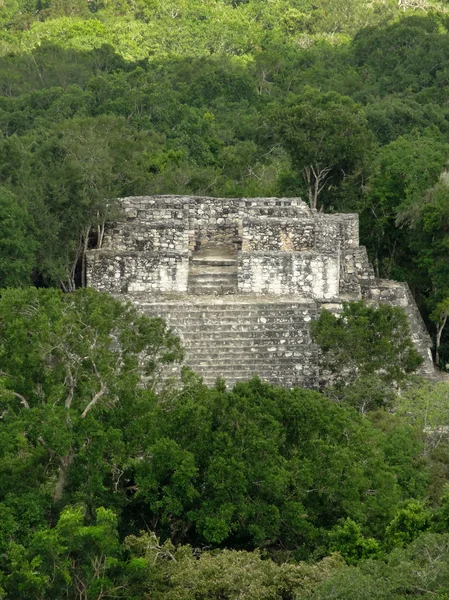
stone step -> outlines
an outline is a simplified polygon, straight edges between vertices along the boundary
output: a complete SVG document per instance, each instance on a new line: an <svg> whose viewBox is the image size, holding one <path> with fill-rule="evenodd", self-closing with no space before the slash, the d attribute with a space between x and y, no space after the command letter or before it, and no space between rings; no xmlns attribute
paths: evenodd
<svg viewBox="0 0 449 600"><path fill-rule="evenodd" d="M270 343L268 342L278 343L282 340L285 341L285 345L296 344L302 340L308 340L309 336L304 334L304 332L278 332L265 332L267 331L247 332L236 331L232 332L220 332L220 338L208 332L198 332L192 331L184 334L185 339L189 341L189 345L196 348L203 346L208 347L213 340L217 347L226 348L230 346L234 343L238 343L246 341L252 345L257 344Z"/></svg>
<svg viewBox="0 0 449 600"><path fill-rule="evenodd" d="M265 340L278 339L266 333L264 329L247 323L243 323L230 327L229 325L217 324L212 323L208 324L200 323L187 326L183 326L183 324L170 322L169 326L174 332L179 334L185 341L193 342L203 340L209 342L222 340L234 340L242 342L246 339L250 344L255 342L256 339ZM296 341L303 339L309 339L310 335L309 331L305 329L305 324L301 322L293 323L288 323L282 322L277 325L285 332L279 339L292 339ZM299 333L294 333L296 328Z"/></svg>
<svg viewBox="0 0 449 600"><path fill-rule="evenodd" d="M219 272L215 273L194 273L190 274L188 279L189 285L196 284L207 284L211 283L216 284L230 284L237 285L237 274L232 273L226 273Z"/></svg>
<svg viewBox="0 0 449 600"><path fill-rule="evenodd" d="M248 332L248 328L222 331L211 329L206 329L202 331L192 328L190 330L182 328L182 334L185 339L196 348L207 345L214 339L219 346L228 347L233 341L238 342L246 341L250 345L258 343L265 344L273 342L284 346L293 343L295 344L302 339L309 339L310 336L308 331L298 330L289 327L282 331L272 332L261 329L252 329ZM178 329L181 330L181 326L177 325ZM280 344L281 340L284 343Z"/></svg>
<svg viewBox="0 0 449 600"><path fill-rule="evenodd" d="M258 337L263 333L263 337L269 337L265 325L249 320L240 319L233 322L226 321L217 323L215 320L209 321L202 320L197 322L170 321L169 326L173 329L179 330L186 334L192 334L199 333L203 334L216 332L222 334L246 334L249 330L256 334L253 336L248 334L247 338ZM294 328L303 328L306 323L302 320L282 320L269 324L275 326L284 327L284 331L293 333ZM232 337L230 335L225 337Z"/></svg>
<svg viewBox="0 0 449 600"><path fill-rule="evenodd" d="M318 352L313 352L308 344L299 344L295 347L279 347L268 344L264 346L243 346L239 347L234 350L230 349L225 350L221 349L216 350L212 347L199 349L189 347L187 351L188 357L203 358L208 359L210 358L227 360L231 358L243 358L252 361L260 359L264 361L271 356L275 356L288 361L293 361L305 356L312 356Z"/></svg>
<svg viewBox="0 0 449 600"><path fill-rule="evenodd" d="M304 382L308 382L311 387L315 387L313 383L317 376L316 372L304 374L299 371L296 373L288 375L285 372L277 374L270 371L269 377L263 374L267 372L266 369L260 371L254 370L252 371L248 370L244 372L238 373L230 371L220 372L202 372L198 369L198 374L202 377L206 385L214 385L218 378L223 378L230 387L237 382L242 382L250 380L255 376L260 376L262 380L269 381L274 384L280 385L284 387L301 386L302 388Z"/></svg>
<svg viewBox="0 0 449 600"><path fill-rule="evenodd" d="M200 349L188 347L187 352L188 356L197 359L204 358L205 360L214 359L225 361L232 359L247 359L251 361L261 358L264 361L271 356L275 356L280 359L288 361L294 361L300 359L301 357L313 355L315 353L306 350L300 351L301 343L296 347L287 347L281 348L266 344L266 346L240 347L234 350L229 349L223 350L224 349L205 348ZM303 348L311 348L306 344L302 344Z"/></svg>
<svg viewBox="0 0 449 600"><path fill-rule="evenodd" d="M261 376L261 373L257 372L246 372L240 375L229 373L225 373L215 376L206 374L198 373L203 379L205 385L212 386L216 383L217 379L224 379L228 387L232 387L239 382L246 382L257 376L266 381L270 381L270 383L284 387L295 387L293 386L303 387L304 377L299 373L297 377L293 377L288 381L286 382L285 374L277 376L271 375L269 378Z"/></svg>
<svg viewBox="0 0 449 600"><path fill-rule="evenodd" d="M204 369L210 369L215 372L221 372L229 370L235 373L239 373L243 370L266 372L268 370L272 372L277 372L297 370L302 372L303 366L303 362L298 358L289 361L287 360L282 361L280 357L276 357L276 365L272 364L271 360L248 361L246 362L239 361L238 363L230 361L225 362L211 361L204 361L200 359L189 357L186 364L190 364L195 370Z"/></svg>
<svg viewBox="0 0 449 600"><path fill-rule="evenodd" d="M186 364L190 366L201 376L207 385L213 385L218 377L223 377L229 385L260 375L274 383L289 385L309 385L314 388L318 379L316 366L318 350L310 339L309 326L316 313L316 306L305 303L303 299L281 302L257 300L256 304L242 296L236 301L229 300L225 301L207 298L191 300L184 304L178 298L168 303L143 301L138 304L147 314L165 317L170 327L179 333L187 353ZM199 288L203 291L208 283L203 283Z"/></svg>
<svg viewBox="0 0 449 600"><path fill-rule="evenodd" d="M270 335L266 333L264 327L259 327L249 322L235 324L233 328L229 323L225 324L217 323L196 323L186 324L170 322L169 325L174 331L178 331L181 335L187 339L209 339L207 340L215 339L219 340L221 335L225 339L240 339L245 336L251 342L253 338L264 339L270 339ZM304 334L304 330L301 334L300 328L304 328L304 322L286 322L284 321L277 324L286 332L281 339L287 339L287 332L292 338L297 338ZM298 329L299 333L295 334L294 329ZM252 331L248 332L249 328Z"/></svg>
<svg viewBox="0 0 449 600"><path fill-rule="evenodd" d="M259 311L243 310L227 308L219 311L199 308L194 310L188 305L182 309L175 309L168 307L165 309L154 310L146 308L147 314L151 313L157 315L174 318L184 316L191 319L206 318L218 318L237 319L241 317L245 317L250 318L256 321L265 318L267 322L272 319L280 316L289 317L294 317L303 319L309 317L315 316L315 312L308 312L300 310L290 309L282 311Z"/></svg>
<svg viewBox="0 0 449 600"><path fill-rule="evenodd" d="M218 302L214 299L210 301L193 302L187 298L185 302L159 301L149 300L142 296L135 300L134 294L129 294L128 299L136 303L140 308L155 311L177 311L184 312L187 310L191 311L214 312L221 312L224 310L232 310L257 311L282 312L288 309L302 310L309 312L317 312L316 308L307 302L282 301L281 298L278 302L266 301L252 302L250 298L248 301L222 301Z"/></svg>
<svg viewBox="0 0 449 600"><path fill-rule="evenodd" d="M313 386L313 380L316 375L310 375L305 377L299 373L287 379L285 375L271 375L267 377L260 373L256 372L247 372L240 374L224 373L216 376L208 374L197 373L203 378L205 384L212 387L218 379L223 379L230 388L238 382L246 382L256 376L260 376L262 380L269 381L275 385L279 385L283 387L289 387L298 386L303 387L303 382L305 381Z"/></svg>
<svg viewBox="0 0 449 600"><path fill-rule="evenodd" d="M292 337L286 337L281 340L276 338L268 337L264 339L259 339L255 337L249 337L237 336L233 338L228 337L225 344L220 342L219 338L210 336L202 342L197 338L192 339L190 336L182 336L184 344L189 347L190 352L200 352L204 350L213 348L218 352L225 353L232 349L234 344L239 348L244 348L250 354L255 351L263 351L267 347L278 347L284 349L285 352L302 352L301 348L311 348L312 343L308 336L304 334L302 336ZM279 343L285 340L284 344Z"/></svg>
<svg viewBox="0 0 449 600"><path fill-rule="evenodd" d="M215 350L213 346L198 348L193 348L189 346L187 349L188 356L203 357L207 359L213 356L215 358L225 357L226 359L234 357L245 357L251 361L259 359L266 361L267 357L274 356L288 360L294 360L306 356L311 356L317 354L317 349L309 344L305 343L301 343L296 346L288 346L284 345L280 347L273 344L259 345L255 346L245 345L240 346L234 349L230 348L224 349L220 348Z"/></svg>
<svg viewBox="0 0 449 600"><path fill-rule="evenodd" d="M227 314L214 316L212 315L193 317L187 315L176 318L171 314L166 315L168 323L179 323L186 326L190 323L195 325L200 324L224 327L222 326L227 324L231 326L244 325L253 325L259 329L263 330L274 324L303 324L312 320L306 316L294 315L280 315L269 318L253 317L246 315L235 315Z"/></svg>
<svg viewBox="0 0 449 600"><path fill-rule="evenodd" d="M234 365L223 366L219 365L215 366L209 365L209 366L194 364L194 370L204 377L208 377L211 379L215 379L220 376L227 378L233 378L237 376L250 378L255 374L263 374L270 373L270 377L281 377L287 373L289 378L295 378L309 376L311 372L302 370L302 365L282 365L282 368L277 368L273 369L270 365L266 364L256 365L247 365L239 369Z"/></svg>
<svg viewBox="0 0 449 600"><path fill-rule="evenodd" d="M265 344L249 344L247 339L246 343L241 340L236 340L237 347L234 351L231 346L224 347L214 346L214 340L210 341L209 345L199 346L192 346L190 340L187 349L189 356L207 356L221 357L244 356L253 358L258 356L262 356L264 360L269 356L274 355L289 358L295 358L314 354L311 344L305 339L299 340L292 340L291 344L276 345L276 342L271 340Z"/></svg>
<svg viewBox="0 0 449 600"><path fill-rule="evenodd" d="M164 318L178 320L189 320L194 321L203 320L212 322L218 319L222 319L232 323L240 319L244 319L250 322L268 325L269 323L296 320L310 322L315 315L313 314L302 314L301 311L291 311L287 313L280 312L264 313L254 313L243 311L228 311L212 312L200 311L192 312L186 307L186 311L165 311L154 311L153 314L158 315Z"/></svg>
<svg viewBox="0 0 449 600"><path fill-rule="evenodd" d="M183 305L173 304L167 304L163 305L141 302L139 307L145 310L153 313L176 314L184 314L186 313L194 315L208 314L212 315L233 314L248 314L260 316L269 316L283 314L303 314L304 316L312 314L316 314L316 310L307 307L303 305L291 305L275 306L270 304L257 306L233 303L227 302L211 304L191 303Z"/></svg>
<svg viewBox="0 0 449 600"><path fill-rule="evenodd" d="M209 360L211 358L224 361L230 359L241 359L253 362L259 360L264 362L272 356L288 361L294 361L302 358L316 355L319 351L307 343L303 343L296 346L286 347L288 346L281 347L270 344L263 346L240 346L234 349L217 349L216 351L212 345L208 350L206 347L200 348L187 348L187 353L189 357L202 358Z"/></svg>
<svg viewBox="0 0 449 600"><path fill-rule="evenodd" d="M190 269L188 280L188 289L189 293L198 295L217 294L217 295L228 294L237 292L237 271L235 266L223 265L207 266L209 267L199 266ZM207 257L208 261L211 258Z"/></svg>
<svg viewBox="0 0 449 600"><path fill-rule="evenodd" d="M213 315L207 314L195 316L169 313L165 315L158 313L158 315L167 320L168 324L179 324L187 328L191 324L195 326L199 323L203 323L206 325L229 325L228 331L235 331L235 326L240 324L245 325L251 325L261 331L279 330L278 328L279 324L303 325L312 321L311 315L300 315L296 314L272 316L253 316L245 314L232 314L228 313L220 315ZM226 328L221 327L224 332Z"/></svg>
<svg viewBox="0 0 449 600"><path fill-rule="evenodd" d="M301 362L279 363L272 365L265 361L256 363L245 363L240 365L226 364L204 364L194 363L195 370L211 377L216 373L230 375L234 374L241 375L247 372L267 372L267 370L276 376L282 373L289 372L292 377L296 377L300 372L304 374L308 373L317 372L313 366L305 365ZM188 362L186 364L192 364Z"/></svg>
<svg viewBox="0 0 449 600"><path fill-rule="evenodd" d="M298 351L298 348L306 347L310 348L313 344L308 335L304 333L295 336L291 334L283 337L265 336L245 336L239 332L239 334L234 336L227 336L223 342L222 335L218 336L207 335L202 338L197 334L190 334L182 336L184 343L193 351L198 352L204 349L210 349L212 347L217 351L226 352L235 345L241 348L246 348L250 353L252 348L257 349L262 349L266 347L278 346L289 351Z"/></svg>
<svg viewBox="0 0 449 600"><path fill-rule="evenodd" d="M211 256L213 257L192 257L190 261L191 267L206 267L210 266L223 267L237 267L237 259L231 258L220 258Z"/></svg>
<svg viewBox="0 0 449 600"><path fill-rule="evenodd" d="M223 377L226 379L235 380L237 377L240 378L248 379L260 373L267 373L267 365L261 365L260 367L246 368L239 371L234 368L221 369L218 367L214 369L204 369L197 365L195 370L202 376L211 380L215 380L219 377ZM281 369L277 372L270 368L270 380L282 379L285 374L285 370ZM289 378L291 379L295 379L306 376L300 369L292 369Z"/></svg>
<svg viewBox="0 0 449 600"><path fill-rule="evenodd" d="M218 284L214 284L206 284L190 285L189 283L188 289L189 293L196 295L211 294L218 294L216 295L235 293L236 291L236 286L232 284L224 284L226 283Z"/></svg>
<svg viewBox="0 0 449 600"><path fill-rule="evenodd" d="M237 269L236 265L209 265L211 264L203 265L195 265L190 265L189 277L194 275L218 274L223 275L228 274L233 275L237 275Z"/></svg>

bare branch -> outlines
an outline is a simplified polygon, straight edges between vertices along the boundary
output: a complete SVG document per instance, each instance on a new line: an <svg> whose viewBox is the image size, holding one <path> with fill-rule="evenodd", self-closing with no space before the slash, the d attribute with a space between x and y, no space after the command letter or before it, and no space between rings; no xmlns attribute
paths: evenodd
<svg viewBox="0 0 449 600"><path fill-rule="evenodd" d="M318 164L316 165L310 165L303 168L303 175L307 185L308 189L309 204L312 209L316 209L317 207L319 195L324 188L329 174L332 170L331 166L322 167Z"/></svg>
<svg viewBox="0 0 449 600"><path fill-rule="evenodd" d="M28 409L30 408L29 404L25 398L20 394L14 391L10 390L8 390L9 393L18 398L21 400L20 404L24 406L24 408Z"/></svg>
<svg viewBox="0 0 449 600"><path fill-rule="evenodd" d="M107 388L103 381L101 381L101 387L99 391L97 392L89 403L84 410L81 416L83 418L85 418L88 413L95 405L104 395L107 391Z"/></svg>
<svg viewBox="0 0 449 600"><path fill-rule="evenodd" d="M74 390L76 385L76 380L74 379L72 374L70 368L67 368L67 373L66 382L68 382L69 388L68 394L65 401L65 407L67 410L70 409L74 394Z"/></svg>

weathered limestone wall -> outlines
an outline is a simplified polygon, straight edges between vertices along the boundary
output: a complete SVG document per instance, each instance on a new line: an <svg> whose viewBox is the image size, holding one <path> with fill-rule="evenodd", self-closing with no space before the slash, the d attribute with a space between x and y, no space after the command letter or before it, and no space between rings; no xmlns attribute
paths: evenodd
<svg viewBox="0 0 449 600"><path fill-rule="evenodd" d="M111 293L146 292L187 292L188 265L189 261L189 202L183 197L138 197L124 199L122 203L122 217L118 223L107 229L102 249L87 252L87 279L88 285Z"/></svg>
<svg viewBox="0 0 449 600"><path fill-rule="evenodd" d="M242 249L244 252L265 251L288 252L310 251L315 249L315 222L312 218L297 219L273 218L259 217L258 218L246 219L243 220L243 233Z"/></svg>
<svg viewBox="0 0 449 600"><path fill-rule="evenodd" d="M188 251L188 212L181 207L163 205L155 207L153 211L141 203L135 201L125 206L123 212L123 220L114 226L109 228L103 242L103 249L118 252L175 252L184 253Z"/></svg>
<svg viewBox="0 0 449 600"><path fill-rule="evenodd" d="M305 293L328 298L335 293L335 260L340 260L341 280L341 292L360 295L360 270L368 271L358 243L358 215L324 215L312 210L298 198L215 199L185 196L126 197L122 202L122 218L107 231L102 250L89 252L87 272L88 284L100 289L117 292L136 291L157 291L186 292L188 276L188 260L195 252L210 245L255 254L241 257L238 291L245 293ZM274 256L276 252L301 253L302 257L293 255L289 259ZM257 255L258 251L274 253L271 258ZM252 268L255 274L249 275Z"/></svg>
<svg viewBox="0 0 449 600"><path fill-rule="evenodd" d="M374 271L369 262L365 246L358 247L348 248L341 250L340 265L340 275L339 292L343 295L353 295L354 297L361 298L361 284L368 285L375 281Z"/></svg>
<svg viewBox="0 0 449 600"><path fill-rule="evenodd" d="M126 252L118 253L103 249L89 252L87 260L87 285L96 289L112 293L151 292L186 292L189 272L189 258L187 253L182 254L173 252L158 253L142 252Z"/></svg>
<svg viewBox="0 0 449 600"><path fill-rule="evenodd" d="M339 260L338 255L320 254L313 252L288 253L284 252L243 252L239 254L238 279L238 287L239 293L255 294L300 295L305 295L316 300L323 299L329 299L339 296Z"/></svg>
<svg viewBox="0 0 449 600"><path fill-rule="evenodd" d="M316 213L315 218L316 244L315 249L318 251L336 251L337 244L341 249L346 248L353 248L359 246L359 218L357 214L341 214L329 215L321 213Z"/></svg>
<svg viewBox="0 0 449 600"><path fill-rule="evenodd" d="M241 244L241 233L238 222L238 217L240 206L240 199L217 199L217 202L211 203L208 198L196 197L190 198L189 211L189 220L190 238L189 247L191 251L197 250L213 242L217 246L234 247L236 250Z"/></svg>
<svg viewBox="0 0 449 600"><path fill-rule="evenodd" d="M316 250L318 252L329 252L338 253L340 249L359 248L359 225L358 214L325 215L309 210L302 213L296 212L294 216L280 217L267 216L258 211L253 218L243 219L243 251L281 251L290 252Z"/></svg>

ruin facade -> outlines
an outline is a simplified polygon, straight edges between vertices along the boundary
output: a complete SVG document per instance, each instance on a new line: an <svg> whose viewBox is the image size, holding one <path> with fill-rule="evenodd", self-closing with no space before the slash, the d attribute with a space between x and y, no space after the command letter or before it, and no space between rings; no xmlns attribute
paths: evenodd
<svg viewBox="0 0 449 600"><path fill-rule="evenodd" d="M187 353L186 363L202 376L210 386L221 376L231 385L257 374L261 379L285 386L318 387L320 379L318 349L310 337L310 324L322 308L338 312L345 301L362 299L368 303L386 302L404 308L408 316L414 341L424 358L422 372L429 374L434 373L430 352L431 341L407 284L376 278L364 247L359 245L359 224L357 214L324 214L311 209L300 198L215 198L188 196L149 196L124 198L120 201L122 217L107 229L101 249L89 251L87 257L87 281L89 286L133 303L149 316L162 316L181 338Z"/></svg>

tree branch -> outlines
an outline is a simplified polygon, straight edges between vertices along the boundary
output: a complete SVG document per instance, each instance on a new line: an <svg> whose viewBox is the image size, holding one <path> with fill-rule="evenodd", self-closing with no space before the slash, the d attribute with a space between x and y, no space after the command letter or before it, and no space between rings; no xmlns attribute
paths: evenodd
<svg viewBox="0 0 449 600"><path fill-rule="evenodd" d="M76 383L75 379L74 379L71 371L68 367L67 372L67 376L66 381L68 380L69 385L69 389L68 394L65 401L65 407L66 409L70 409L74 394L74 390Z"/></svg>
<svg viewBox="0 0 449 600"><path fill-rule="evenodd" d="M101 381L101 386L99 391L97 392L89 403L84 410L81 416L83 418L85 418L88 413L95 405L104 395L107 391L107 388L103 381Z"/></svg>
<svg viewBox="0 0 449 600"><path fill-rule="evenodd" d="M20 405L21 403L24 407L24 408L28 409L30 408L29 404L25 398L20 394L14 391L10 390L7 391L10 393L21 400Z"/></svg>

